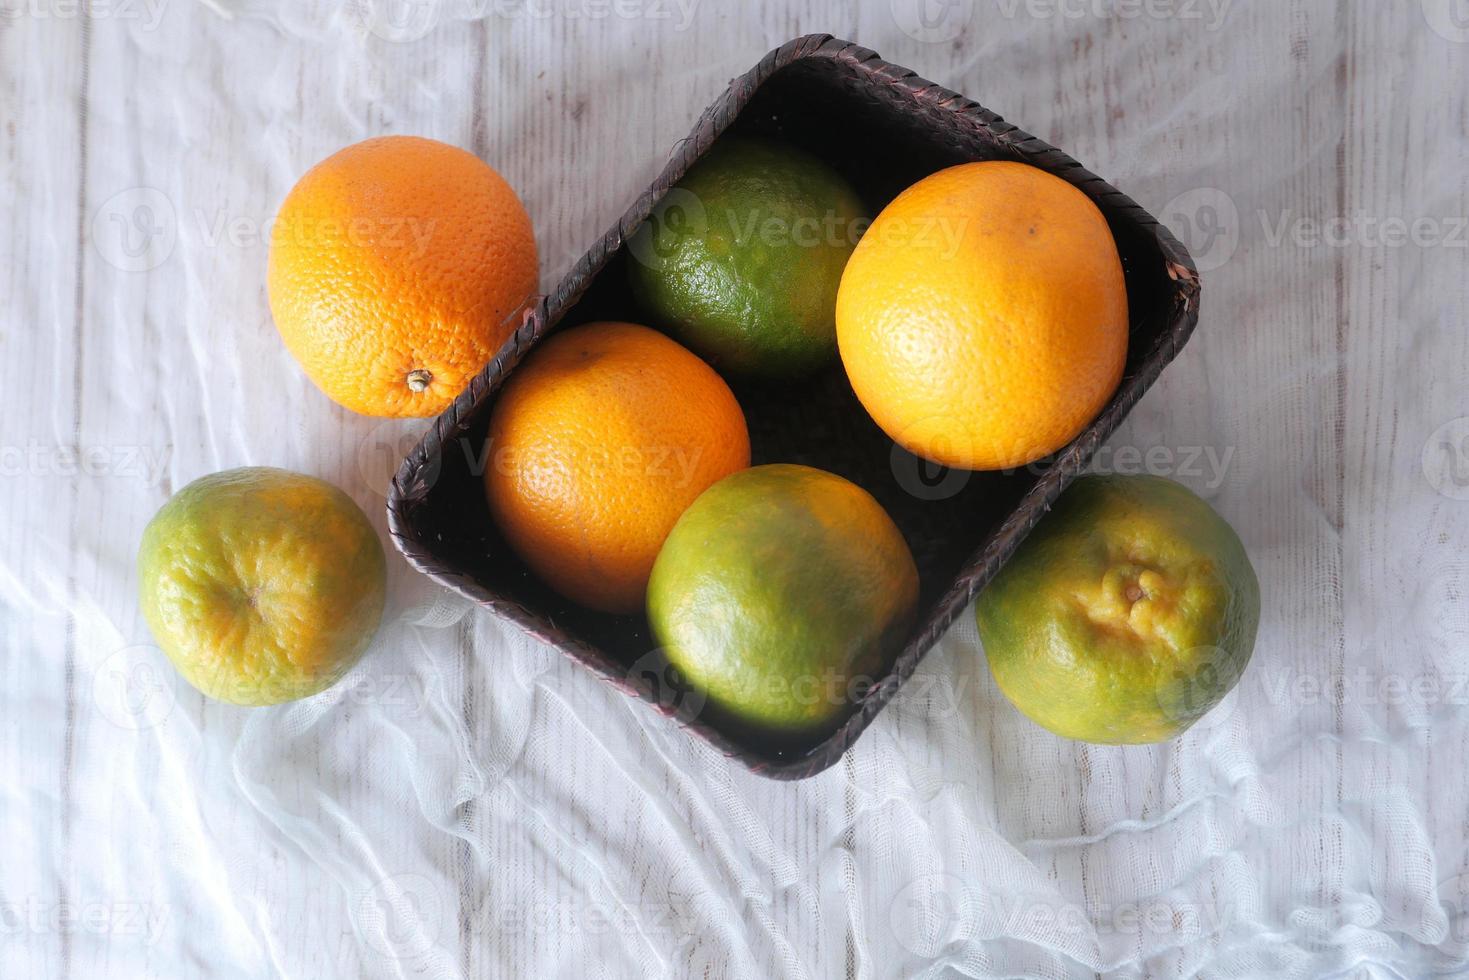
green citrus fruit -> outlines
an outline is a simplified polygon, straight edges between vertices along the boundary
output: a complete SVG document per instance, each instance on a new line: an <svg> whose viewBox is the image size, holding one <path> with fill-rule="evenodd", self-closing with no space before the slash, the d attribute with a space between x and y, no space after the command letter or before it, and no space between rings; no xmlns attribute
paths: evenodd
<svg viewBox="0 0 1469 980"><path fill-rule="evenodd" d="M1256 576L1237 534L1206 502L1175 481L1153 476L1083 476L1070 487L981 594L975 606L980 636L998 686L1023 714L1058 735L1090 742L1131 745L1162 741L1178 735L1218 703L1236 684L1252 654L1260 613L1260 592Z"/></svg>
<svg viewBox="0 0 1469 980"><path fill-rule="evenodd" d="M714 710L761 732L799 734L829 727L846 715L853 695L885 673L891 657L905 637L919 593L917 570L904 538L880 505L864 490L833 474L800 465L772 464L736 472L710 487L686 510L666 540L655 563L648 589L648 616L670 663Z"/></svg>
<svg viewBox="0 0 1469 980"><path fill-rule="evenodd" d="M323 480L274 468L252 467L225 471L198 479L179 491L162 507L144 531L138 559L142 612L157 642L186 680L209 697L241 705L268 705L313 695L334 684L358 661L377 629L385 601L385 561L380 541L364 514L345 493Z"/></svg>
<svg viewBox="0 0 1469 980"><path fill-rule="evenodd" d="M861 199L843 178L815 157L788 146L746 139L720 141L666 197L630 243L629 279L635 298L655 322L721 369L768 377L791 377L810 372L835 358L835 303L842 272L866 223Z"/></svg>

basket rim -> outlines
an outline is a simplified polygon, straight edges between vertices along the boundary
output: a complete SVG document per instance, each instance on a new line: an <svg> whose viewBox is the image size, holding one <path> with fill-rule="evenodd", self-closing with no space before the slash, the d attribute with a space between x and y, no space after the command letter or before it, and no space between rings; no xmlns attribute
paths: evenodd
<svg viewBox="0 0 1469 980"><path fill-rule="evenodd" d="M880 58L874 51L828 34L807 34L775 48L725 90L696 120L689 136L675 144L662 171L599 241L580 257L549 294L533 299L517 328L490 361L439 416L395 472L387 499L388 530L395 546L413 568L583 664L626 693L671 717L676 711L658 701L624 666L593 645L563 634L541 616L442 562L412 529L409 513L431 488L424 475L442 454L447 443L468 428L477 410L542 336L555 327L666 194L726 129L773 74L803 59L828 59L915 102L941 110L954 125L980 132L1019 159L1068 180L1104 210L1147 234L1160 250L1171 293L1158 337L1132 374L1125 375L1107 406L1052 462L1006 517L965 559L955 580L922 616L889 669L839 727L802 754L782 759L760 754L698 718L678 720L678 724L760 775L783 780L806 778L831 767L853 744L988 581L1187 342L1197 324L1201 282L1190 253L1166 227L1140 205L1057 148L1019 129L977 102Z"/></svg>

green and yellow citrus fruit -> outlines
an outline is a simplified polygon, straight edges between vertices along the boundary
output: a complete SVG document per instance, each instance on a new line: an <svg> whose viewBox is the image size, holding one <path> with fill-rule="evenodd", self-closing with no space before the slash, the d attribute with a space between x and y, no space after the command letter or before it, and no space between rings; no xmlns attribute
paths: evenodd
<svg viewBox="0 0 1469 980"><path fill-rule="evenodd" d="M795 148L741 138L718 143L668 195L630 243L629 276L633 295L653 320L722 370L771 377L797 377L833 360L836 350L834 308L842 271L865 224L864 206L845 179L816 158Z"/></svg>
<svg viewBox="0 0 1469 980"><path fill-rule="evenodd" d="M918 595L917 569L904 539L885 511L867 492L838 476L805 466L772 463L727 476L700 495L678 521L659 554L648 586L648 617L670 663L713 709L759 731L780 734L806 734L835 724L846 712L855 689L880 678L906 634Z"/></svg>
<svg viewBox="0 0 1469 980"><path fill-rule="evenodd" d="M334 684L359 660L377 629L385 601L385 561L380 541L364 514L345 493L320 479L273 468L255 467L224 471L194 481L170 498L145 529L138 559L142 612L157 642L186 680L206 695L239 705L269 705L313 695Z"/></svg>
<svg viewBox="0 0 1469 980"><path fill-rule="evenodd" d="M1080 477L1064 494L980 596L975 607L980 636L998 687L1025 715L1058 735L1090 742L1124 744L1159 742L1177 736L1212 708L1236 685L1252 653L1260 614L1260 590L1254 570L1236 533L1207 503L1181 484L1157 476L1111 476Z"/></svg>

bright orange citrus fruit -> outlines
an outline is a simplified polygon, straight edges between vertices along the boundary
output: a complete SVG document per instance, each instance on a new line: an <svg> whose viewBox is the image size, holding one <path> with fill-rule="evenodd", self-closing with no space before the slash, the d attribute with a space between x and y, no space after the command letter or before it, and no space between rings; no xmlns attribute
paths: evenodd
<svg viewBox="0 0 1469 980"><path fill-rule="evenodd" d="M467 151L419 137L392 136L366 140L341 150L309 170L286 197L272 230L268 277L270 307L283 341L314 383L337 403L362 414L397 417L433 416L444 409L485 364L514 329L537 284L537 253L530 219L511 186L489 166Z"/></svg>
<svg viewBox="0 0 1469 980"><path fill-rule="evenodd" d="M490 511L512 547L541 578L571 600L606 612L629 613L642 609L648 577L663 541L688 505L708 486L749 464L749 439L741 407L724 381L698 357L658 331L631 323L603 322L576 327L548 338L510 375L492 411L485 482Z"/></svg>
<svg viewBox="0 0 1469 980"><path fill-rule="evenodd" d="M935 173L905 190L882 211L864 235L844 271L835 309L839 350L853 389L866 409L889 436L916 455L965 470L1020 467L1064 447L1099 413L1120 383L1127 349L1128 309L1122 265L1106 220L1089 198L1064 180L1019 162L988 161L960 165Z"/></svg>

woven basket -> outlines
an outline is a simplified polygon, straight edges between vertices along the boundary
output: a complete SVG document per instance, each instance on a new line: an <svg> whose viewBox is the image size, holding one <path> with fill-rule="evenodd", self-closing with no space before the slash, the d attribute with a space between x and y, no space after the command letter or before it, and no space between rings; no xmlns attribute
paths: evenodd
<svg viewBox="0 0 1469 980"><path fill-rule="evenodd" d="M532 311L495 358L440 417L396 473L388 501L389 528L397 546L414 567L582 663L630 695L642 699L757 772L778 779L806 778L834 764L885 706L931 647L991 577L1186 342L1197 321L1200 283L1188 251L1144 209L1064 154L971 101L881 59L872 51L827 35L809 35L774 49L706 110L656 181ZM594 613L565 600L537 580L504 542L490 520L482 489L485 433L496 390L548 330L597 319L640 319L626 286L624 245L671 186L726 132L767 135L799 145L830 163L861 191L873 213L908 185L946 166L981 159L1019 159L1065 179L1095 200L1109 222L1123 260L1131 312L1130 347L1124 380L1106 409L1073 443L1040 466L1007 473L933 473L891 443L857 402L839 365L798 386L731 382L748 418L754 462L798 462L832 471L868 489L891 514L913 551L922 582L918 623L886 676L865 692L847 721L830 733L802 744L770 742L721 724L667 677L645 620Z"/></svg>

